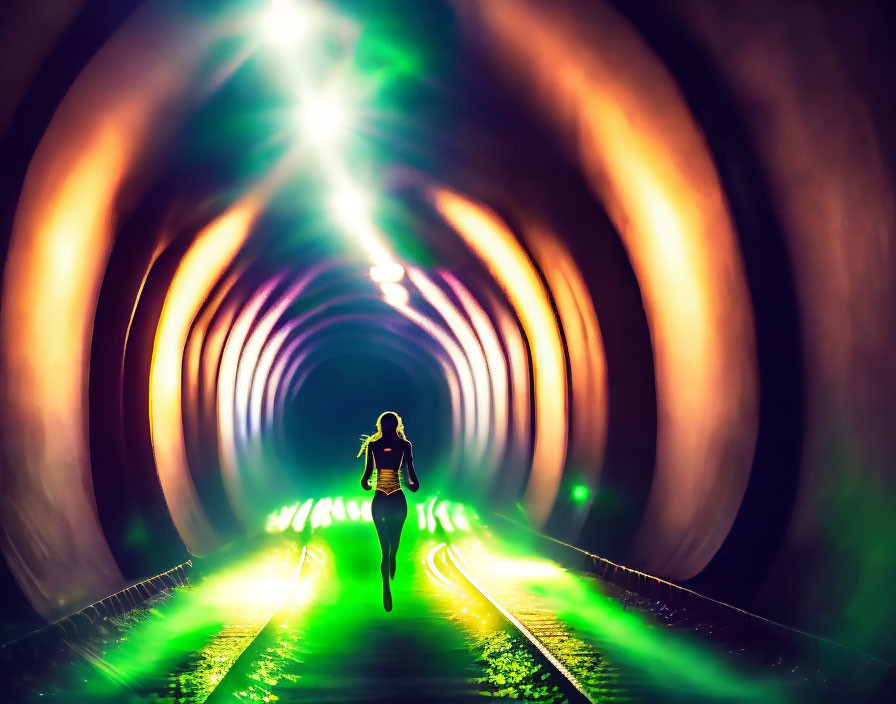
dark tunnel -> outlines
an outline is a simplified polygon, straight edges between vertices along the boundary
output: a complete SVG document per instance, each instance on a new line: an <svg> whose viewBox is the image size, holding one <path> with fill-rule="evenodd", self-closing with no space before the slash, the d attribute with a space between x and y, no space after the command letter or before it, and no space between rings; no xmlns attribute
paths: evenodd
<svg viewBox="0 0 896 704"><path fill-rule="evenodd" d="M896 182L896 21L887 3L672 0L217 2L57 0L41 5L15 1L3 10L0 142L3 268L0 304L0 549L0 640L8 641L173 566L263 533L269 516L295 500L358 493L358 440L383 409L397 410L410 434L423 486L486 512L515 516L546 536L751 612L893 662L896 576L896 324ZM264 11L291 7L308 14L300 37Z"/></svg>

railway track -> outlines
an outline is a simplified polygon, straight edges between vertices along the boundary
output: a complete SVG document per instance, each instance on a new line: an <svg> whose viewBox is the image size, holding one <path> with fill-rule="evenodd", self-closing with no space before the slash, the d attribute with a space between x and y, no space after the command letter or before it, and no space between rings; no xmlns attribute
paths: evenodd
<svg viewBox="0 0 896 704"><path fill-rule="evenodd" d="M427 557L427 563L430 570L435 572L436 578L446 586L446 575L440 574L435 561L441 556L445 563L451 566L467 588L471 590L503 618L505 622L528 642L537 660L554 676L555 680L571 702L586 702L597 704L597 700L587 690L577 677L564 665L538 636L509 610L473 573L473 569L467 561L459 547L442 542L431 548Z"/></svg>
<svg viewBox="0 0 896 704"><path fill-rule="evenodd" d="M391 658L384 660L381 649L369 649L371 634L359 635L355 644L356 653L339 652L325 661L317 654L333 649L327 642L313 643L315 634L326 636L341 627L337 622L327 629L329 603L309 603L302 622L319 620L321 626L305 628L297 623L285 629L282 620L272 616L208 695L207 702L231 701L234 693L245 693L248 699L262 700L274 692L248 691L257 684L259 672L264 672L281 687L276 692L279 701L353 701L378 698L372 692L383 691L383 699L391 701L481 701L482 691L483 665L475 649L463 644L460 656L454 648L447 658L436 651L428 653L433 641L450 640L449 635L434 636L433 617L438 618L440 631L453 631L458 642L463 641L460 624L451 622L450 611L438 615L407 603L398 595L395 609L415 609L421 612L411 620L411 628L419 638L419 645L410 653L396 649ZM596 702L583 685L528 627L518 619L474 575L459 548L440 543L421 552L428 572L446 592L478 600L495 615L496 622L487 628L498 630L507 629L522 640L529 653L523 659L517 650L514 657L531 670L538 670L539 683L555 692L547 701ZM407 635L404 621L396 621L396 614L385 614L374 636L404 643ZM314 548L304 547L293 585L300 585L303 579L316 580L313 572L322 568ZM263 654L276 652L288 662L302 662L289 673L270 673L279 666ZM414 673L414 692L403 689L387 693L387 687L406 684L409 671ZM327 669L341 660L341 677ZM283 682L292 678L295 686L283 692ZM371 679L368 683L355 678L358 671ZM453 658L466 660L463 666L451 664ZM420 659L422 665L415 661L403 666L409 657ZM284 638L296 637L284 647ZM332 573L323 582L332 580Z"/></svg>
<svg viewBox="0 0 896 704"><path fill-rule="evenodd" d="M236 565L234 559L211 565L196 583L133 617L119 638L88 644L75 664L49 677L24 683L33 695L20 701L58 701L70 704L161 698L191 704L243 701L314 702L320 701L481 702L483 697L549 702L676 701L677 691L694 691L693 701L719 699L733 691L740 700L764 701L765 688L750 690L751 680L714 670L723 661L704 649L682 654L681 641L583 583L580 577L514 546L497 546L472 534L449 543L422 532L410 534L392 589L395 607L389 614L383 611L379 580L379 552L375 534L365 526L333 526L306 544L278 543Z"/></svg>

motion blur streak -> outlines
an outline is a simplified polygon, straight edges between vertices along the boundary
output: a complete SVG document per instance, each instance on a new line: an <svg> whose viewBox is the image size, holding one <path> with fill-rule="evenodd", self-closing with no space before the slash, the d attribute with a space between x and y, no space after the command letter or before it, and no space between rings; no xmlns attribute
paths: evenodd
<svg viewBox="0 0 896 704"><path fill-rule="evenodd" d="M506 446L509 419L508 406L507 370L504 357L497 334L488 316L476 300L457 278L449 273L443 273L443 277L458 298L471 321L486 358L491 387L492 417L490 432L491 445L489 451L489 465L493 468L499 468Z"/></svg>
<svg viewBox="0 0 896 704"><path fill-rule="evenodd" d="M549 232L533 227L526 234L526 240L532 255L541 266L555 302L569 357L571 435L568 461L574 470L583 472L594 486L598 484L607 429L607 374L605 353L594 306L583 278L569 252L560 240Z"/></svg>
<svg viewBox="0 0 896 704"><path fill-rule="evenodd" d="M463 438L470 438L475 436L475 414L474 410L475 388L473 373L468 359L452 336L437 323L418 311L406 305L392 304L397 310L431 336L445 351L452 364L453 371L456 375L460 394L459 415L455 416L455 428L459 423L463 430ZM474 449L476 454L472 457L468 456L469 448L463 445L463 458L464 466L472 461L475 466L482 458L482 446L478 442Z"/></svg>
<svg viewBox="0 0 896 704"><path fill-rule="evenodd" d="M254 366L248 395L246 428L250 442L257 439L261 430L262 405L265 388L265 382L268 378L276 356L286 336L291 328L285 326L283 334L274 332L275 327L288 308L307 286L313 274L304 276L284 293L276 304L265 315L253 334L247 347L247 351L251 351L251 359L257 360Z"/></svg>
<svg viewBox="0 0 896 704"><path fill-rule="evenodd" d="M299 324L299 320L293 320L279 332L269 346L277 349L274 353L275 360L267 378L264 413L262 420L262 432L270 432L273 427L278 416L277 411L283 395L279 392L283 380L286 375L287 365L294 362L293 355L303 341L298 337L287 344L287 338Z"/></svg>
<svg viewBox="0 0 896 704"><path fill-rule="evenodd" d="M570 151L580 159L596 195L602 200L626 247L643 293L655 357L658 411L658 454L655 473L644 517L631 549L634 562L652 572L680 579L692 577L707 564L729 531L742 499L750 469L757 430L757 369L752 311L731 222L707 145L671 76L629 25L608 6L594 6L595 20L586 29L552 5L550 22L545 22L539 4L525 0L518 2L463 3L471 30L486 26L496 37L490 44L512 81L525 77L525 87L566 136Z"/></svg>
<svg viewBox="0 0 896 704"><path fill-rule="evenodd" d="M477 458L481 463L485 450L490 426L494 427L494 421L490 422L491 388L488 368L482 348L471 326L463 317L444 293L418 269L410 268L407 275L423 296L440 315L459 343L471 371L473 383L473 412L475 416L475 441L472 448ZM489 474L494 471L494 467L485 468Z"/></svg>
<svg viewBox="0 0 896 704"><path fill-rule="evenodd" d="M531 423L529 397L529 388L530 384L528 351L516 322L507 310L493 296L491 301L496 313L500 335L506 345L511 393L512 425L513 430L509 456L506 464L508 476L514 471L521 474L523 466L530 458L530 429ZM511 482L503 487L509 496L515 496L522 492L522 478L518 482L513 476Z"/></svg>
<svg viewBox="0 0 896 704"><path fill-rule="evenodd" d="M187 461L182 421L182 367L185 346L190 329L200 307L227 266L245 241L261 204L257 196L251 196L237 203L202 231L181 262L165 298L155 339L150 374L150 414L152 442L158 475L172 519L188 550L197 555L206 554L216 547L217 536L199 501Z"/></svg>
<svg viewBox="0 0 896 704"><path fill-rule="evenodd" d="M238 372L246 341L256 317L271 295L280 279L274 278L261 287L242 308L229 332L220 360L217 405L219 456L222 477L229 502L236 515L247 527L251 524L248 514L245 484L241 475L238 451L238 429L241 424L237 418L243 416L244 403L240 403L239 395L249 396L247 384L244 394L240 394Z"/></svg>
<svg viewBox="0 0 896 704"><path fill-rule="evenodd" d="M223 291L220 307L215 308L215 301L211 301L205 307L212 312L201 350L200 394L197 398L202 415L202 426L209 435L213 435L217 428L217 405L218 381L220 370L220 361L230 328L240 308L240 301L232 299L228 302L229 294L243 272L238 267L234 267L235 271L219 287ZM199 332L200 318L193 326L193 336Z"/></svg>
<svg viewBox="0 0 896 704"><path fill-rule="evenodd" d="M494 213L447 190L441 189L433 192L436 206L445 219L462 237L474 253L483 261L513 304L524 330L532 352L535 410L535 437L530 478L524 494L524 501L535 523L542 526L547 519L557 494L565 460L568 422L566 393L567 387L565 360L559 332L548 295L531 262L511 232Z"/></svg>
<svg viewBox="0 0 896 704"><path fill-rule="evenodd" d="M2 347L4 446L3 491L0 513L2 549L24 593L39 613L50 616L70 611L119 587L122 581L97 519L87 441L88 369L96 303L109 254L125 175L135 173L165 131L176 125L193 71L204 42L190 31L157 16L151 8L140 10L92 59L58 107L29 165L12 228L2 300Z"/></svg>
<svg viewBox="0 0 896 704"><path fill-rule="evenodd" d="M195 399L194 403L184 404L184 431L189 460L192 462L195 455L191 451L198 453L204 441L205 413L214 408L218 355L214 355L215 365L208 364L209 350L218 351L223 347L223 337L219 332L220 341L215 338L216 331L212 326L215 316L219 314L223 302L232 289L238 277L234 272L218 286L218 290L206 304L193 323L185 349L183 373L183 392L186 399Z"/></svg>

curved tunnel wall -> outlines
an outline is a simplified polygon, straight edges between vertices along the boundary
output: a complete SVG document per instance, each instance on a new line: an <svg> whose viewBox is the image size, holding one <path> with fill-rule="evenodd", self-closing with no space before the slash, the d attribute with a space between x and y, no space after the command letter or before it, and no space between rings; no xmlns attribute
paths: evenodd
<svg viewBox="0 0 896 704"><path fill-rule="evenodd" d="M878 592L865 577L890 565L860 554L886 516L893 452L886 424L892 410L877 376L894 345L884 311L892 297L892 184L881 127L892 103L860 103L877 76L831 28L837 10L760 9L786 28L802 21L799 47L824 61L834 79L821 86L772 30L745 16L706 11L700 2L607 4L560 2L546 22L539 3L499 0L407 7L398 28L378 23L377 8L313 6L307 22L370 73L319 72L298 82L257 84L259 66L279 76L276 51L259 39L257 14L230 7L185 17L163 3L145 3L104 39L48 114L49 125L4 195L11 212L0 325L4 383L2 549L16 581L35 609L47 618L70 611L186 550L205 555L240 533L258 531L275 487L303 486L285 417L310 403L308 380L355 342L385 356L397 344L416 374L439 380L435 479L463 483L473 498L500 508L519 501L536 527L642 569L745 604L756 592L763 611L868 647L886 647L885 638L849 615ZM294 142L287 103L343 79L370 99L352 129L360 157ZM854 578L825 587L827 547L855 568ZM828 526L871 499L873 517L841 532ZM6 150L31 127L28 112L18 112L7 134ZM413 45L414 31L435 25L429 50ZM382 51L384 26L403 57ZM584 506L570 497L577 484L588 488ZM406 110L383 109L377 89ZM361 185L372 182L380 200L369 201Z"/></svg>

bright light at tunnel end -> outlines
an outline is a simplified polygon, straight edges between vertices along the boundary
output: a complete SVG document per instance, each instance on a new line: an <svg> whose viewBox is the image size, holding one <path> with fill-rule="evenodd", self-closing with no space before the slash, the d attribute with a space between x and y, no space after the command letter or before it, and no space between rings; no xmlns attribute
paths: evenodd
<svg viewBox="0 0 896 704"><path fill-rule="evenodd" d="M397 283L402 280L405 274L405 269L399 264L393 261L389 261L381 264L376 264L370 268L370 276L371 280L377 283Z"/></svg>
<svg viewBox="0 0 896 704"><path fill-rule="evenodd" d="M261 17L260 24L261 32L267 42L280 49L287 49L299 46L313 33L316 25L316 18L310 7L303 3L290 2L290 0L271 0Z"/></svg>
<svg viewBox="0 0 896 704"><path fill-rule="evenodd" d="M331 91L306 96L296 110L295 117L296 123L300 133L300 138L307 140L314 146L322 149L334 147L341 143L348 137L353 123L351 107L340 96Z"/></svg>
<svg viewBox="0 0 896 704"><path fill-rule="evenodd" d="M358 187L350 184L343 184L333 195L331 199L331 206L333 214L336 220L350 230L357 228L366 224L369 220L372 207L372 198L364 191Z"/></svg>

